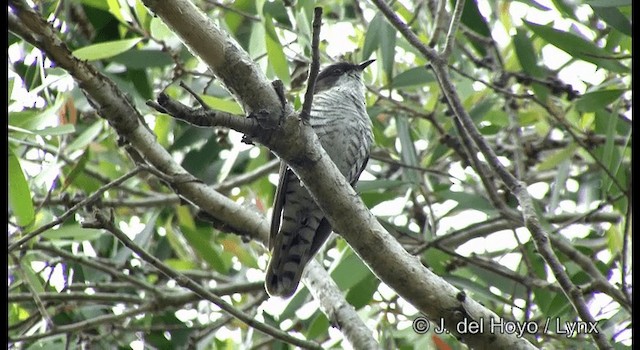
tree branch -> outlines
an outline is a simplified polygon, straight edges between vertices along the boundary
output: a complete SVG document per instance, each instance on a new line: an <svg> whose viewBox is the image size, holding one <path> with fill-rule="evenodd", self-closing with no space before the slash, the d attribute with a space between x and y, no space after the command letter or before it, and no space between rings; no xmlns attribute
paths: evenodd
<svg viewBox="0 0 640 350"><path fill-rule="evenodd" d="M81 208L95 201L97 201L102 194L115 186L119 185L139 173L144 168L138 167L133 170L104 186L103 186L90 196L76 204L56 219L47 224L44 225L25 235L21 238L9 245L8 250L10 252L22 245L33 238L49 229L59 225Z"/></svg>
<svg viewBox="0 0 640 350"><path fill-rule="evenodd" d="M249 326L254 328L266 334L303 348L314 349L322 349L322 347L317 343L300 339L286 333L277 328L258 321L224 301L221 297L200 285L200 284L180 273L175 271L147 252L127 237L127 235L116 227L116 225L99 210L94 210L93 215L93 221L86 221L83 226L91 228L104 228L110 232L128 248L138 255L142 259L153 266L168 277L175 280L178 284L196 293L201 297L210 301L226 312L232 315Z"/></svg>
<svg viewBox="0 0 640 350"><path fill-rule="evenodd" d="M455 37L461 17L464 8L465 0L456 0L455 6L452 14L450 23L444 47L440 54L440 56L444 58L445 62L451 53L455 42Z"/></svg>
<svg viewBox="0 0 640 350"><path fill-rule="evenodd" d="M313 29L312 44L311 42L312 52L312 60L310 66L306 93L305 91L304 101L300 115L300 119L306 121L310 118L310 114L315 90L315 85L320 66L319 47L319 41L322 22L322 8L317 6L314 10Z"/></svg>
<svg viewBox="0 0 640 350"><path fill-rule="evenodd" d="M430 48L423 44L420 40L411 30L393 11L383 0L372 0L393 25L404 35L406 40L419 51L429 60L440 85L442 92L446 97L452 110L463 128L459 129L462 135L468 134L481 151L491 168L498 176L516 198L520 204L525 225L531 233L536 247L553 272L563 291L582 320L593 324L597 324L590 312L581 293L571 281L567 273L555 254L549 243L549 237L546 231L542 226L534 207L533 202L524 184L519 181L503 167L497 156L482 137L464 108L449 75L445 58L437 54ZM600 349L611 349L611 344L601 332L591 334Z"/></svg>
<svg viewBox="0 0 640 350"><path fill-rule="evenodd" d="M60 67L70 72L80 85L95 101L96 105L101 107L100 113L144 157L145 161L167 176L162 177L171 181L174 189L181 197L187 198L201 209L231 226L240 228L258 242L267 242L268 228L264 217L253 211L248 210L200 182L195 181L157 142L147 128L139 126L140 115L113 83L88 63L76 59L59 39L50 26L21 0L12 0L10 4L16 14L9 13L10 26L20 36L42 50ZM189 44L196 46L196 52L203 52L203 57L214 69L233 93L238 93L247 111L256 111L279 117L283 114L282 102L272 86L244 52L224 33L215 28L190 2L182 0L170 2L149 1L148 5L171 20L167 23L178 26L177 33L184 36ZM284 127L293 137L276 141L280 149L295 148L296 144L315 135L308 127L302 134L296 132L299 128L298 117ZM291 114L291 107L287 105L284 109L285 116ZM369 329L360 329L361 334L370 334ZM312 147L321 148L316 138ZM176 19L178 13L186 17ZM287 144L292 138L297 141ZM309 264L318 264L314 260ZM325 278L329 278L325 271Z"/></svg>

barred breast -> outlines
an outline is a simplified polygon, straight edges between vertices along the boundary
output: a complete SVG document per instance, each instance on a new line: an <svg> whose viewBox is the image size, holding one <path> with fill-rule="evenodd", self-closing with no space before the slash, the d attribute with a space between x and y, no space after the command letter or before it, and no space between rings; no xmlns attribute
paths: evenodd
<svg viewBox="0 0 640 350"><path fill-rule="evenodd" d="M373 141L372 125L366 110L363 98L355 95L361 91L353 91L345 89L335 88L319 94L314 99L314 103L311 112L311 124L325 150L349 182L354 184L363 170L368 158L371 145Z"/></svg>

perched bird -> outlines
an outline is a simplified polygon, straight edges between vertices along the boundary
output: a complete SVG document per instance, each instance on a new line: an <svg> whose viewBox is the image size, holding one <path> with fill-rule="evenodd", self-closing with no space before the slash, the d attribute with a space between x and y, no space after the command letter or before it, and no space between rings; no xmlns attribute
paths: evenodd
<svg viewBox="0 0 640 350"><path fill-rule="evenodd" d="M359 64L354 64L343 62L331 65L322 70L317 76L312 107L310 113L310 122L323 147L346 179L354 186L367 163L373 138L372 125L366 110L362 71L375 60L369 60ZM272 255L266 274L265 285L267 292L272 296L289 297L295 292L306 264L312 259L331 234L332 229L324 214L305 187L285 163L281 161L279 182L275 196L269 244Z"/></svg>

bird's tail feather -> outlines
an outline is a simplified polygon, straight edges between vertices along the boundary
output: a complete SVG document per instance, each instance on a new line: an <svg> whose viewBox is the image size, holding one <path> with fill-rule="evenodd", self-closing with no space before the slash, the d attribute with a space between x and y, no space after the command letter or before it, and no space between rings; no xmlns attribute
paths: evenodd
<svg viewBox="0 0 640 350"><path fill-rule="evenodd" d="M281 232L274 246L272 256L267 269L267 273L265 279L265 287L270 296L288 297L294 294L300 281L303 271L311 256L308 254L311 243L295 238L302 236L296 233L292 233L288 234Z"/></svg>
<svg viewBox="0 0 640 350"><path fill-rule="evenodd" d="M312 217L309 223L313 227L315 227L315 231L308 230L310 226L298 227L294 230L288 230L285 224L277 237L274 245L271 259L267 268L267 273L265 279L265 286L268 293L272 296L288 297L295 293L303 273L304 269L308 263L320 249L330 235L332 230L330 225L327 219L322 217Z"/></svg>

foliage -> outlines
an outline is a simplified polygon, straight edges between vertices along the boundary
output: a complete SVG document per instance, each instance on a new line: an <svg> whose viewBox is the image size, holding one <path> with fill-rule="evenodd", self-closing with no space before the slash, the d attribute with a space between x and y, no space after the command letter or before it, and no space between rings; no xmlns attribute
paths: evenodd
<svg viewBox="0 0 640 350"><path fill-rule="evenodd" d="M9 344L17 348L50 347L81 343L89 347L184 348L260 347L284 348L288 345L231 318L211 303L203 302L134 254L108 231L85 227L94 208L106 209L132 241L170 267L210 287L219 287L226 301L261 321L329 347L342 348L344 340L303 287L289 300L267 299L261 283L268 256L265 246L195 218L197 209L183 201L159 178L145 171L119 184L106 185L135 169L135 153L126 147L66 71L55 66L41 51L9 31L9 106ZM574 284L580 288L599 327L619 347L630 345L631 235L631 71L631 1L466 1L449 64L460 98L482 134L510 170L526 183L558 256ZM563 322L576 321L576 313L537 251L528 230L510 221L507 211L520 209L508 188L495 179L481 178L461 144L454 119L425 58L371 4L357 1L239 1L232 2L200 1L195 3L219 26L228 32L270 77L285 82L288 99L299 109L303 97L307 63L311 54L311 24L314 5L324 8L320 61L378 59L366 72L368 112L374 124L376 144L357 189L366 204L403 246L444 279L505 319L540 324L539 331L527 337L537 346L583 348L593 347L587 334L563 336ZM226 129L196 129L144 105L161 91L187 104L195 101L177 82L193 88L211 108L239 114L243 111L205 66L182 45L178 37L139 1L80 0L39 3L39 12L52 23L69 49L113 80L142 114L160 143L193 175L243 206L268 217L277 181L273 155L265 148L243 144L238 133ZM433 333L417 334L410 326L419 313L371 273L340 237L328 245L320 256L336 283L384 348L462 348L453 336ZM444 14L436 1L393 1L393 10L425 42L439 48L444 44L453 2L446 2ZM19 247L14 243L39 229L43 232ZM486 181L492 182L495 192L488 193ZM66 218L52 227L45 226L61 217ZM96 199L84 201L102 188ZM550 330L541 329L550 319Z"/></svg>

